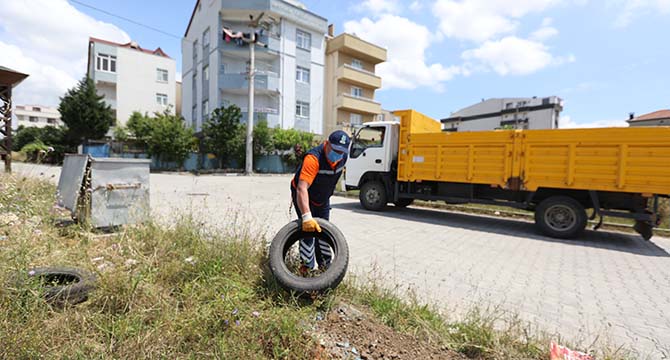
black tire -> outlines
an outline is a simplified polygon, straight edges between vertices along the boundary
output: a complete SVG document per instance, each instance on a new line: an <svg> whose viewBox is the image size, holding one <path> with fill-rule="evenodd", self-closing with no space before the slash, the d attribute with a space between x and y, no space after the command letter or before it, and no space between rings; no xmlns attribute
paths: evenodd
<svg viewBox="0 0 670 360"><path fill-rule="evenodd" d="M585 210L581 203L571 197L563 196L553 196L541 202L535 211L535 223L544 234L555 238L568 239L576 237L583 232L587 224L587 215Z"/></svg>
<svg viewBox="0 0 670 360"><path fill-rule="evenodd" d="M404 208L412 204L414 200L415 199L403 198L402 198L395 202L394 201L394 205L397 207Z"/></svg>
<svg viewBox="0 0 670 360"><path fill-rule="evenodd" d="M376 211L380 211L384 210L387 204L387 196L385 187L383 183L379 181L369 181L364 184L361 188L359 195L359 199L363 207L368 210Z"/></svg>
<svg viewBox="0 0 670 360"><path fill-rule="evenodd" d="M87 300L90 292L95 289L96 278L94 274L84 270L80 269L64 267L43 267L29 270L28 274L31 278L38 279L42 287L43 295L47 302L57 306L70 305L75 305Z"/></svg>
<svg viewBox="0 0 670 360"><path fill-rule="evenodd" d="M297 220L285 225L275 236L272 241L269 252L269 264L271 272L281 287L287 290L302 294L320 293L336 288L346 275L349 259L349 249L343 234L335 225L323 219L316 218L322 230L322 233L309 233L309 236L326 241L332 249L333 259L327 270L317 277L301 277L294 274L288 269L284 260L287 252L296 242L308 236L302 230L301 222Z"/></svg>

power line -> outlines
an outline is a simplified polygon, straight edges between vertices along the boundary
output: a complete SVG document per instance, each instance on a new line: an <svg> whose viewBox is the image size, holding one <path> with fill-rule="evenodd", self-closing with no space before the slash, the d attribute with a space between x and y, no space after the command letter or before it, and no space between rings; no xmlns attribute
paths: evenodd
<svg viewBox="0 0 670 360"><path fill-rule="evenodd" d="M175 38L179 40L183 40L183 37L169 33L160 29L139 22L120 15L115 14L110 12L82 2L78 0L68 0L72 2L80 5L100 12L113 17L123 20L142 27L155 31L167 36Z"/></svg>

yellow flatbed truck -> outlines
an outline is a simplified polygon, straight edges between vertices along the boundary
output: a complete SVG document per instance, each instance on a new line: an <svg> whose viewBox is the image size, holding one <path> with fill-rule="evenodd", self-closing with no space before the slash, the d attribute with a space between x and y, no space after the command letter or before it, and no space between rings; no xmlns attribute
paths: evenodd
<svg viewBox="0 0 670 360"><path fill-rule="evenodd" d="M527 130L503 130L472 132L444 132L439 122L413 110L394 111L397 121L367 123L355 132L345 174L346 190L360 189L360 202L366 209L380 211L390 203L401 207L408 206L415 199L453 203L477 203L508 206L534 211L536 224L543 233L556 238L571 238L580 234L586 227L589 209L591 219L601 219L595 230L601 226L603 216L621 217L635 220L635 230L648 240L653 236L652 229L660 223L658 208L659 199L670 195L670 127Z"/></svg>

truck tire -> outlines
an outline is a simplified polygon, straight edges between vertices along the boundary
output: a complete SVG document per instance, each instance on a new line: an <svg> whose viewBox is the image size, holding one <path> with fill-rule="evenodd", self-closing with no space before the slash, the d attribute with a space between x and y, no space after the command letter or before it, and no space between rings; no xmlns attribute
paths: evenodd
<svg viewBox="0 0 670 360"><path fill-rule="evenodd" d="M301 239L308 236L302 231L302 223L298 219L286 225L276 234L271 243L269 254L269 264L271 272L280 286L288 291L293 291L300 295L325 292L338 286L345 276L347 271L349 258L349 249L343 234L335 225L323 219L315 218L322 229L321 233L310 233L309 236L326 241L331 246L333 259L327 270L316 277L301 277L291 272L285 262L286 255L293 245Z"/></svg>
<svg viewBox="0 0 670 360"><path fill-rule="evenodd" d="M570 197L564 196L553 196L541 202L535 211L535 223L544 234L551 237L565 239L574 238L584 231L587 224L587 215L583 206L576 200Z"/></svg>
<svg viewBox="0 0 670 360"><path fill-rule="evenodd" d="M398 199L398 201L394 202L395 207L404 208L412 204L414 200L415 199L404 198L400 198L402 199Z"/></svg>
<svg viewBox="0 0 670 360"><path fill-rule="evenodd" d="M75 305L87 300L89 294L95 287L96 280L95 275L87 271L80 269L64 267L44 267L31 269L28 273L30 277L38 279L43 286L42 289L43 295L46 301L56 306Z"/></svg>
<svg viewBox="0 0 670 360"><path fill-rule="evenodd" d="M361 188L359 195L359 199L363 207L368 210L376 211L380 211L384 210L387 204L387 196L385 187L383 183L379 181L369 181L364 184Z"/></svg>

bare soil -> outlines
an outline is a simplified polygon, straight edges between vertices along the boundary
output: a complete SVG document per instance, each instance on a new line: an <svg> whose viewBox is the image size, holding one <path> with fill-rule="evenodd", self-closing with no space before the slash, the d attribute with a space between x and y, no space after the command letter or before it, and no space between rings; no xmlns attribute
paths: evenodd
<svg viewBox="0 0 670 360"><path fill-rule="evenodd" d="M321 347L323 358L360 360L373 359L409 359L413 360L420 359L464 359L463 356L444 347L437 346L418 339L410 335L401 333L375 320L368 310L360 308L355 308L350 305L340 304L327 314L323 320L318 322L315 333Z"/></svg>

